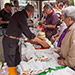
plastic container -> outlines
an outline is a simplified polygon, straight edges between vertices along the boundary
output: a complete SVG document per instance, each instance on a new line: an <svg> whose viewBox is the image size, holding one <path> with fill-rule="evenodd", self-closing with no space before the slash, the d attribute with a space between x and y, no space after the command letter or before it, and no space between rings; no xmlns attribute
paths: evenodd
<svg viewBox="0 0 75 75"><path fill-rule="evenodd" d="M7 75L7 70L6 72L4 65L2 68L1 75Z"/></svg>
<svg viewBox="0 0 75 75"><path fill-rule="evenodd" d="M7 75L9 75L8 66L6 62L5 61L3 68L4 66L7 73Z"/></svg>

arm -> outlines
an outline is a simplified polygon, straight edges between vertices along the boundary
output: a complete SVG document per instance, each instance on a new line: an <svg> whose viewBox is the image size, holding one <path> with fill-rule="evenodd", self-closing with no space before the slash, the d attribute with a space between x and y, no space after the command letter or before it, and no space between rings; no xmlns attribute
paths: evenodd
<svg viewBox="0 0 75 75"><path fill-rule="evenodd" d="M0 17L0 25L1 23L2 17L1 19Z"/></svg>
<svg viewBox="0 0 75 75"><path fill-rule="evenodd" d="M46 20L47 19L44 19L38 22L42 23L46 21Z"/></svg>
<svg viewBox="0 0 75 75"><path fill-rule="evenodd" d="M32 41L36 42L41 45L45 48L49 48L49 46L47 42L40 39L36 37L35 38L30 41Z"/></svg>
<svg viewBox="0 0 75 75"><path fill-rule="evenodd" d="M56 28L56 25L46 25L46 28Z"/></svg>
<svg viewBox="0 0 75 75"><path fill-rule="evenodd" d="M23 30L24 35L31 41L35 42L42 45L44 47L49 47L49 46L46 42L41 40L34 35L29 29L26 18L22 18L24 19L20 18L24 16L25 15L22 15L17 17L19 21L19 23L21 27Z"/></svg>
<svg viewBox="0 0 75 75"><path fill-rule="evenodd" d="M42 27L49 28L56 28L56 27L58 20L58 16L56 15L54 15L52 20L52 24L48 25L41 24L44 26Z"/></svg>
<svg viewBox="0 0 75 75"><path fill-rule="evenodd" d="M57 32L56 34L51 37L51 39L55 41L57 39L58 40L60 36L59 35Z"/></svg>
<svg viewBox="0 0 75 75"><path fill-rule="evenodd" d="M3 19L1 12L0 13L0 24L8 24L10 22L8 21L2 21L2 17Z"/></svg>
<svg viewBox="0 0 75 75"><path fill-rule="evenodd" d="M2 18L0 18L0 24L8 24L10 22L8 21L2 21Z"/></svg>
<svg viewBox="0 0 75 75"><path fill-rule="evenodd" d="M25 14L23 13L20 14L16 16L18 17L16 17L19 24L22 30L22 31L27 38L30 39L30 40L35 38L35 36L30 30L28 26L27 20Z"/></svg>
<svg viewBox="0 0 75 75"><path fill-rule="evenodd" d="M45 28L56 28L56 25L47 25L43 24L41 25Z"/></svg>
<svg viewBox="0 0 75 75"><path fill-rule="evenodd" d="M60 53L60 49L56 50L55 48L54 52L56 53Z"/></svg>

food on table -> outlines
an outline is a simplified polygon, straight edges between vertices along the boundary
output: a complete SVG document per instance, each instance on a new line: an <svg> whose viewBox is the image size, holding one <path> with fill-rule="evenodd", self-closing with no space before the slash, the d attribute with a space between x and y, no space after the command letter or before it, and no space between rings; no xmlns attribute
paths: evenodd
<svg viewBox="0 0 75 75"><path fill-rule="evenodd" d="M34 61L37 61L37 59L34 59Z"/></svg>
<svg viewBox="0 0 75 75"><path fill-rule="evenodd" d="M31 29L34 30L34 28Z"/></svg>
<svg viewBox="0 0 75 75"><path fill-rule="evenodd" d="M48 58L46 54L44 53L37 52L36 55L38 59L38 61L44 61L48 60Z"/></svg>
<svg viewBox="0 0 75 75"><path fill-rule="evenodd" d="M48 71L48 68L46 68L45 71Z"/></svg>
<svg viewBox="0 0 75 75"><path fill-rule="evenodd" d="M21 75L28 75L28 73L24 73Z"/></svg>
<svg viewBox="0 0 75 75"><path fill-rule="evenodd" d="M42 72L42 70L39 70L38 73Z"/></svg>
<svg viewBox="0 0 75 75"><path fill-rule="evenodd" d="M20 65L22 69L24 72L25 73L29 73L31 70L30 66L25 62L20 62Z"/></svg>
<svg viewBox="0 0 75 75"><path fill-rule="evenodd" d="M38 35L39 38L45 41L49 44L50 47L51 45L51 41L49 41L46 37L45 32L39 32Z"/></svg>
<svg viewBox="0 0 75 75"><path fill-rule="evenodd" d="M38 36L40 39L44 39L45 41L45 37L46 37L44 32L40 32L39 31Z"/></svg>
<svg viewBox="0 0 75 75"><path fill-rule="evenodd" d="M34 57L30 57L29 59L28 57L28 61L32 59Z"/></svg>
<svg viewBox="0 0 75 75"><path fill-rule="evenodd" d="M24 71L23 75L29 75L29 73L31 70L30 69L25 71Z"/></svg>
<svg viewBox="0 0 75 75"><path fill-rule="evenodd" d="M43 57L44 59L44 56L41 56L39 60L40 62Z"/></svg>
<svg viewBox="0 0 75 75"><path fill-rule="evenodd" d="M35 72L33 69L30 73L31 74Z"/></svg>

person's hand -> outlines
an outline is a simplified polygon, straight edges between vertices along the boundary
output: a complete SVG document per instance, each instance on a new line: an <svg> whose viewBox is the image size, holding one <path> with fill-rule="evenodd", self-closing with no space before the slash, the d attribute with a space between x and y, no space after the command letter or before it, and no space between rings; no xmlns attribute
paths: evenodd
<svg viewBox="0 0 75 75"><path fill-rule="evenodd" d="M40 40L39 43L43 48L49 48L50 47L48 43L44 40Z"/></svg>
<svg viewBox="0 0 75 75"><path fill-rule="evenodd" d="M59 50L54 50L55 53L59 53L61 51Z"/></svg>
<svg viewBox="0 0 75 75"><path fill-rule="evenodd" d="M55 41L57 39L59 39L59 34L57 33L50 38Z"/></svg>
<svg viewBox="0 0 75 75"><path fill-rule="evenodd" d="M46 28L46 25L44 24L41 25L45 28Z"/></svg>
<svg viewBox="0 0 75 75"><path fill-rule="evenodd" d="M2 19L3 18L0 18L0 22Z"/></svg>
<svg viewBox="0 0 75 75"><path fill-rule="evenodd" d="M2 18L0 18L0 24L8 24L10 22L8 21L2 21Z"/></svg>
<svg viewBox="0 0 75 75"><path fill-rule="evenodd" d="M31 40L31 41L36 43L40 45L45 48L49 48L50 47L48 43L47 42L36 37L35 38Z"/></svg>
<svg viewBox="0 0 75 75"><path fill-rule="evenodd" d="M10 21L6 21L7 25L9 22Z"/></svg>
<svg viewBox="0 0 75 75"><path fill-rule="evenodd" d="M39 22L43 24L44 23L46 19L44 19L40 21Z"/></svg>
<svg viewBox="0 0 75 75"><path fill-rule="evenodd" d="M51 38L54 42L56 40L55 36L52 36Z"/></svg>
<svg viewBox="0 0 75 75"><path fill-rule="evenodd" d="M61 65L65 66L64 59L62 58L60 59L58 59L58 64Z"/></svg>
<svg viewBox="0 0 75 75"><path fill-rule="evenodd" d="M39 39L43 40L41 41L46 41L46 39L44 38L40 38L39 36Z"/></svg>

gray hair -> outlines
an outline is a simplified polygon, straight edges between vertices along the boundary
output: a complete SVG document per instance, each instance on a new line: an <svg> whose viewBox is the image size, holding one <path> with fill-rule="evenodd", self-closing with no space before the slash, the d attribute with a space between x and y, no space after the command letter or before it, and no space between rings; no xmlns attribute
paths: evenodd
<svg viewBox="0 0 75 75"><path fill-rule="evenodd" d="M70 6L66 8L62 11L62 14L66 17L64 18L71 17L71 19L75 21L75 7L74 6Z"/></svg>
<svg viewBox="0 0 75 75"><path fill-rule="evenodd" d="M43 7L46 8L47 8L47 10L51 9L52 11L52 6L49 4L47 4Z"/></svg>
<svg viewBox="0 0 75 75"><path fill-rule="evenodd" d="M32 5L28 4L25 6L25 10L29 11L30 12L34 12L34 7Z"/></svg>

